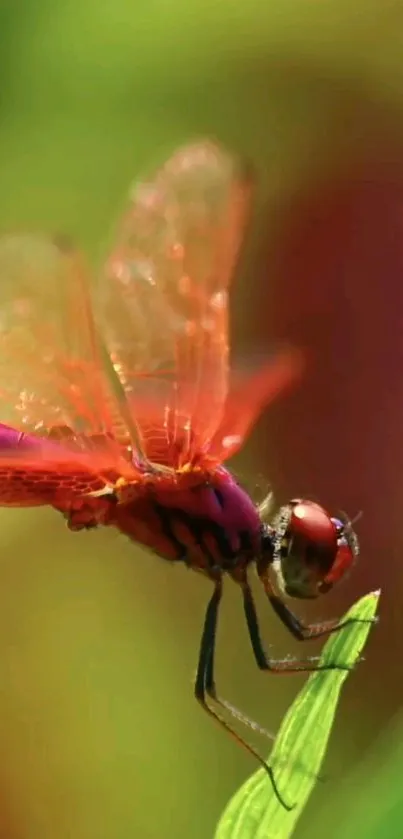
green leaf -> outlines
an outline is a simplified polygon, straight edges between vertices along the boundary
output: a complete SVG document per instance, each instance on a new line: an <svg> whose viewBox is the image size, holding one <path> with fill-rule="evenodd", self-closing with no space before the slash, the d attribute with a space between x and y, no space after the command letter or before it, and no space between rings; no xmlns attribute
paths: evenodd
<svg viewBox="0 0 403 839"><path fill-rule="evenodd" d="M274 771L278 788L286 801L296 806L289 812L280 804L263 769L259 769L246 781L229 802L218 824L215 839L286 839L292 835L295 826L317 781L329 738L342 685L347 677L348 670L333 670L312 673L283 719L270 756L270 764ZM362 622L352 624L329 638L321 654L321 664L353 665L359 657L367 639L377 608L380 592L376 591L361 598L346 614L344 619L355 618Z"/></svg>

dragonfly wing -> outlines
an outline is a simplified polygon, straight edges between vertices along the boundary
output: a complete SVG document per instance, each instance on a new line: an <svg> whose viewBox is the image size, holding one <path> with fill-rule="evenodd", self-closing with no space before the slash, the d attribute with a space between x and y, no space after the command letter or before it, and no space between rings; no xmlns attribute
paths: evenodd
<svg viewBox="0 0 403 839"><path fill-rule="evenodd" d="M222 421L211 443L209 451L209 461L216 463L222 463L239 450L258 417L267 405L273 401L300 378L304 368L304 359L302 353L295 349L289 348L281 351L271 360L254 372L233 377L223 413Z"/></svg>
<svg viewBox="0 0 403 839"><path fill-rule="evenodd" d="M95 328L89 296L89 282L83 259L67 242L40 235L12 233L0 236L0 419L21 432L20 441L15 448L11 436L3 430L0 436L1 467L9 469L28 458L31 469L34 459L43 460L43 449L32 447L29 453L21 441L45 438L56 429L68 429L70 439L64 444L63 469L69 471L67 460L75 461L78 450L91 456L85 462L85 470L95 473L100 467L118 472L123 460L127 471L136 477L136 469L123 456L122 447L112 433L116 424L123 421ZM46 448L47 472L51 471L50 451ZM11 466L4 458L14 447ZM52 465L56 469L57 456Z"/></svg>
<svg viewBox="0 0 403 839"><path fill-rule="evenodd" d="M36 506L48 504L67 509L74 503L81 499L90 497L97 499L107 495L112 495L114 484L96 472L93 462L77 457L75 460L67 456L42 456L36 451L30 456L26 452L23 457L10 455L0 455L0 506Z"/></svg>
<svg viewBox="0 0 403 839"><path fill-rule="evenodd" d="M151 460L178 468L206 452L221 421L228 388L228 293L248 217L251 187L250 173L222 149L211 142L199 142L177 151L148 182L135 184L113 248L100 281L99 300L102 328L113 362L129 400L134 407L145 451Z"/></svg>

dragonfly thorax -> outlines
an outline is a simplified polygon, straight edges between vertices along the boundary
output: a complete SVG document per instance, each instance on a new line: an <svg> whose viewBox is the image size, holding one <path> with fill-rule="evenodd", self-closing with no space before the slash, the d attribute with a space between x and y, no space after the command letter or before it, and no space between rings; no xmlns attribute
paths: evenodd
<svg viewBox="0 0 403 839"><path fill-rule="evenodd" d="M159 479L137 490L136 496L115 506L112 523L132 539L144 545L166 559L173 561L182 561L198 570L214 574L218 569L229 571L241 563L247 564L260 553L262 528L259 513L251 498L238 484L227 470L221 469L209 475L201 475L189 482L190 474L177 474L175 483L168 475L166 481Z"/></svg>

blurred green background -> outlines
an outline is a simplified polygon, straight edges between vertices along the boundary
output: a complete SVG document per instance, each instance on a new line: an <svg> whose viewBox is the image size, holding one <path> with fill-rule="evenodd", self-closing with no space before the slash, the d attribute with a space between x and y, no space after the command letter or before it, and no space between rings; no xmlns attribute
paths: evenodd
<svg viewBox="0 0 403 839"><path fill-rule="evenodd" d="M323 602L302 609L306 617L330 617L345 610L359 595L382 584L381 623L369 641L365 660L345 688L326 766L329 781L317 789L297 829L297 837L337 836L342 811L344 835L402 837L401 755L389 753L400 741L398 715L403 695L401 654L403 588L401 507L403 463L402 313L403 227L403 3L384 0L330 0L322 4L299 0L263 2L131 0L3 0L0 8L0 222L4 227L40 227L68 232L97 260L132 179L189 139L208 134L253 159L260 174L259 209L243 272L234 288L233 345L236 353L272 348L277 340L294 340L309 349L310 366L302 387L270 410L234 466L252 489L256 480L271 480L281 499L300 494L316 496L333 509L365 510L359 525L363 556L350 581ZM192 682L204 610L210 591L208 583L181 569L169 567L110 532L71 535L55 512L1 510L0 621L0 836L10 839L209 839L226 800L255 765L203 715L192 698ZM229 586L223 610L217 667L221 693L274 730L303 679L272 679L255 672L236 591ZM298 651L258 596L266 641L280 654ZM377 799L390 814L379 818Z"/></svg>

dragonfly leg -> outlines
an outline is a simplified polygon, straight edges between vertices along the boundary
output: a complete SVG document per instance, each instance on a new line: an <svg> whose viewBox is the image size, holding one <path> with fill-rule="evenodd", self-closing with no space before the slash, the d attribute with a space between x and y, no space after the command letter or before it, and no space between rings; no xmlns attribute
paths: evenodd
<svg viewBox="0 0 403 839"><path fill-rule="evenodd" d="M249 584L245 579L241 584L243 596L244 610L250 639L255 659L258 666L261 670L276 673L289 673L319 671L342 670L351 670L354 665L346 665L330 662L325 664L321 663L319 657L311 657L304 659L272 659L267 656L264 650L261 638L257 615L252 593Z"/></svg>
<svg viewBox="0 0 403 839"><path fill-rule="evenodd" d="M217 625L219 608L222 596L222 579L220 573L215 580L214 591L207 608L201 640L198 665L194 689L195 696L205 711L259 762L268 775L277 798L285 809L290 810L295 806L287 803L282 796L277 786L273 770L250 744L245 741L235 730L212 706L209 701L209 696L225 706L225 703L215 696L215 689L213 668ZM242 719L243 715L238 715L238 719ZM232 705L227 708L231 711Z"/></svg>
<svg viewBox="0 0 403 839"><path fill-rule="evenodd" d="M283 624L296 639L301 641L310 640L322 637L341 630L353 624L360 623L377 623L378 618L362 619L358 618L334 619L328 621L304 624L298 617L283 601L274 591L267 574L262 574L260 578L269 601L273 609ZM250 610L250 606L246 607Z"/></svg>

